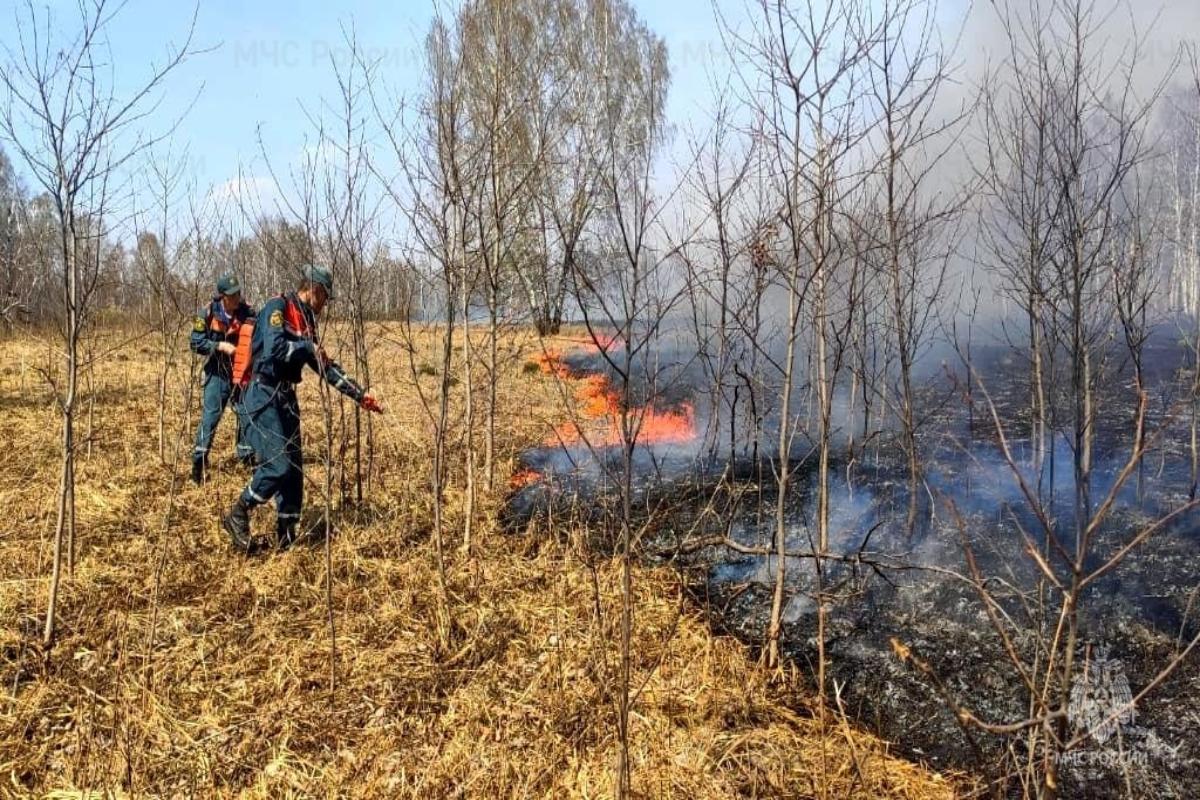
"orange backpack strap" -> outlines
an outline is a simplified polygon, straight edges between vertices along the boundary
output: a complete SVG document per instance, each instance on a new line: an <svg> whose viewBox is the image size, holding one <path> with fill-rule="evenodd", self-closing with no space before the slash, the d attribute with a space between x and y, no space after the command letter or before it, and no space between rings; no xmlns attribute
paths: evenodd
<svg viewBox="0 0 1200 800"><path fill-rule="evenodd" d="M244 388L248 385L252 376L252 343L255 319L251 317L242 322L240 326L239 337L237 342L232 364L232 381L234 385Z"/></svg>
<svg viewBox="0 0 1200 800"><path fill-rule="evenodd" d="M207 306L205 317L205 326L207 331L224 335L229 332L230 328L229 323L225 320L230 319L219 306L220 301L219 298L214 298Z"/></svg>

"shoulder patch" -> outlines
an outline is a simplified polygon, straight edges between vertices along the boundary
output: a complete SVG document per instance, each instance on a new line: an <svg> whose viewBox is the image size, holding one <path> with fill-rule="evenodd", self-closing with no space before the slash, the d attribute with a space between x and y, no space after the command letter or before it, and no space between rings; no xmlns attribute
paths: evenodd
<svg viewBox="0 0 1200 800"><path fill-rule="evenodd" d="M269 324L273 327L282 327L283 321L283 313L281 309L276 309L271 314L269 318Z"/></svg>
<svg viewBox="0 0 1200 800"><path fill-rule="evenodd" d="M193 328L194 332L201 333L205 332L206 328L206 323L203 317L197 316L194 321Z"/></svg>

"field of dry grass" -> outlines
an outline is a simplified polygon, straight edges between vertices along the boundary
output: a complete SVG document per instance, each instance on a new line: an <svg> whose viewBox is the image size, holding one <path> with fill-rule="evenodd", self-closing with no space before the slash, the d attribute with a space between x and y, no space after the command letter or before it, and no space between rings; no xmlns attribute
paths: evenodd
<svg viewBox="0 0 1200 800"><path fill-rule="evenodd" d="M222 472L203 489L185 481L194 419L187 416L189 359L182 353L167 413L168 455L183 453L173 468L158 461L154 347L147 337L111 338L94 380L95 412L85 402L81 426L93 435L81 453L78 496L79 554L61 597L59 640L49 653L38 644L47 592L59 428L43 369L54 363L49 345L30 337L0 342L0 437L6 454L0 484L0 796L109 797L612 797L616 751L615 698L620 593L618 565L580 551L576 535L505 535L494 524L516 451L546 435L558 412L551 378L523 368L527 354L513 354L502 379L499 481L482 502L474 558L458 552L464 507L460 489L448 492L448 598L441 602L431 541L430 432L397 337L380 327L373 352L373 385L389 410L377 423L377 459L368 501L359 507L335 505L331 576L336 649L331 649L323 546L247 559L231 552L217 521L247 479L232 460L231 423L224 420L213 457ZM885 744L840 722L825 731L759 669L744 646L711 633L671 570L642 568L635 575L633 766L637 796L669 798L764 797L953 797L955 782L888 755ZM318 462L322 428L312 378L302 387L307 455ZM317 463L310 465L305 506L317 510L324 478ZM431 336L418 360L435 363ZM456 423L453 451L462 453L462 423Z"/></svg>

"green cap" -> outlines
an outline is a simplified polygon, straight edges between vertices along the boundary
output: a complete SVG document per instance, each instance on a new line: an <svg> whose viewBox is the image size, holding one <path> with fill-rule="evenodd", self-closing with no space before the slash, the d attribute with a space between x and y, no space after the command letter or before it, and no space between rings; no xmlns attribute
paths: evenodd
<svg viewBox="0 0 1200 800"><path fill-rule="evenodd" d="M310 264L303 267L303 275L305 280L312 284L320 285L325 289L329 299L333 299L334 295L333 288L333 279L332 272L328 269L324 267Z"/></svg>
<svg viewBox="0 0 1200 800"><path fill-rule="evenodd" d="M239 295L241 291L240 284L237 277L231 273L221 276L218 280L216 286L218 294L225 296Z"/></svg>

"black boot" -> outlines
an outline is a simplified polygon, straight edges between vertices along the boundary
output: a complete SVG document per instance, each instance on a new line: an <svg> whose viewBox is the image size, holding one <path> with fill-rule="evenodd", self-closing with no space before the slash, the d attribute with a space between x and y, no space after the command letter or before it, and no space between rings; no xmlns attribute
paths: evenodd
<svg viewBox="0 0 1200 800"><path fill-rule="evenodd" d="M283 551L289 549L297 540L296 528L298 522L294 519L277 519L276 532L276 550Z"/></svg>
<svg viewBox="0 0 1200 800"><path fill-rule="evenodd" d="M236 549L246 554L251 554L253 547L253 541L250 534L250 507L240 497L222 521L222 525L225 531L229 534L232 546Z"/></svg>
<svg viewBox="0 0 1200 800"><path fill-rule="evenodd" d="M206 479L206 465L204 459L197 459L193 461L191 473L191 481L197 485L202 485Z"/></svg>

